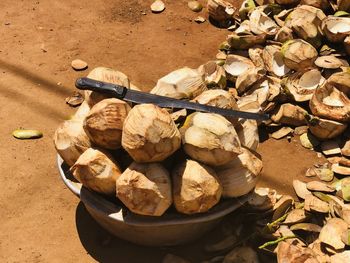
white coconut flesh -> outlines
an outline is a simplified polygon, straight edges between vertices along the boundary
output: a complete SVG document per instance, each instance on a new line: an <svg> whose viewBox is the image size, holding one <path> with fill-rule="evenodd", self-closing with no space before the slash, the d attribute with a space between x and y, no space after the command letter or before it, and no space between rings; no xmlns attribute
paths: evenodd
<svg viewBox="0 0 350 263"><path fill-rule="evenodd" d="M341 33L345 33L350 31L350 19L349 22L344 22L346 21L341 22L337 20L335 21L329 21L327 26L329 31L333 33L334 34Z"/></svg>
<svg viewBox="0 0 350 263"><path fill-rule="evenodd" d="M283 60L283 56L281 52L275 52L273 56L273 63L272 65L274 73L278 76L281 77L285 75L289 72L290 72L290 69L285 65Z"/></svg>
<svg viewBox="0 0 350 263"><path fill-rule="evenodd" d="M340 96L340 91L333 89L333 90L328 96L324 97L322 101L325 105L333 107L343 107L345 106L343 102L341 101Z"/></svg>
<svg viewBox="0 0 350 263"><path fill-rule="evenodd" d="M313 90L324 83L325 79L318 70L312 70L307 72L302 75L299 81L299 86L303 89L309 90Z"/></svg>
<svg viewBox="0 0 350 263"><path fill-rule="evenodd" d="M237 60L238 61L234 61L228 64L224 65L224 68L226 71L227 72L233 76L238 76L246 72L251 66L241 61Z"/></svg>

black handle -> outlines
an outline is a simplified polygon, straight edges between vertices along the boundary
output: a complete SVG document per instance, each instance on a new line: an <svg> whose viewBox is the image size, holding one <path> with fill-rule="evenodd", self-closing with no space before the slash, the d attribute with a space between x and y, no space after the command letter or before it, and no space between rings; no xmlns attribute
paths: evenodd
<svg viewBox="0 0 350 263"><path fill-rule="evenodd" d="M97 81L89 78L83 77L85 78L81 78L77 79L75 85L78 89L83 90L89 90L106 94L110 96L122 99L124 98L127 91L127 88L119 85L108 83L103 82L101 81Z"/></svg>

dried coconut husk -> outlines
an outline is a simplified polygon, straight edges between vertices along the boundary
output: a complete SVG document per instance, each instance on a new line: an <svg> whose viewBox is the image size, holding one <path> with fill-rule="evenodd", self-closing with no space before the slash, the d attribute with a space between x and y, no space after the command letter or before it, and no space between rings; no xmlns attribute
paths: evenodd
<svg viewBox="0 0 350 263"><path fill-rule="evenodd" d="M228 91L219 89L213 89L205 91L204 92L192 100L194 102L207 105L226 109L238 109L238 107L235 99L232 94Z"/></svg>
<svg viewBox="0 0 350 263"><path fill-rule="evenodd" d="M77 160L82 153L86 150L91 147L90 141L83 128L83 121L80 119L73 119L64 122L59 126L55 132L54 137L54 141L55 147L58 153L62 158L68 166L72 166Z"/></svg>
<svg viewBox="0 0 350 263"><path fill-rule="evenodd" d="M290 225L299 223L303 223L303 222L307 221L310 216L307 214L306 214L304 209L293 209L293 210L289 212L286 218L283 223L284 224Z"/></svg>
<svg viewBox="0 0 350 263"><path fill-rule="evenodd" d="M276 109L271 117L272 120L277 123L295 126L301 126L306 124L305 116L307 113L304 109L298 106L288 103L284 104L283 104Z"/></svg>
<svg viewBox="0 0 350 263"><path fill-rule="evenodd" d="M300 0L276 0L274 1L278 4L285 5L295 5L299 4Z"/></svg>
<svg viewBox="0 0 350 263"><path fill-rule="evenodd" d="M234 80L239 76L245 73L255 67L252 61L249 59L242 56L236 55L228 55L226 60L224 66L223 66L226 72L228 77L231 81Z"/></svg>
<svg viewBox="0 0 350 263"><path fill-rule="evenodd" d="M273 209L274 211L272 219L273 222L280 218L284 215L291 209L294 204L294 200L291 196L287 195L285 195L281 197L274 206Z"/></svg>
<svg viewBox="0 0 350 263"><path fill-rule="evenodd" d="M89 148L82 154L80 156L73 166L70 169L74 177L86 187L92 190L102 194L110 195L114 195L116 191L116 181L121 173L119 166L110 154L94 148Z"/></svg>
<svg viewBox="0 0 350 263"><path fill-rule="evenodd" d="M327 37L328 41L335 43L339 43L343 42L346 37L350 34L350 18L344 17L328 16L327 18L322 21L322 25L321 27L325 36Z"/></svg>
<svg viewBox="0 0 350 263"><path fill-rule="evenodd" d="M217 24L222 27L226 27L229 25L233 18L234 13L236 10L229 2L221 0L208 0L207 5L208 12L209 14L209 18L215 22Z"/></svg>
<svg viewBox="0 0 350 263"><path fill-rule="evenodd" d="M134 162L120 175L116 183L117 192L116 192L117 196L124 204L131 211L137 214L152 216L162 216L172 203L172 192L171 181L169 173L161 164L155 163L142 164Z"/></svg>
<svg viewBox="0 0 350 263"><path fill-rule="evenodd" d="M330 259L330 263L346 263L350 262L350 251L344 251L340 253L338 253L336 254L331 256Z"/></svg>
<svg viewBox="0 0 350 263"><path fill-rule="evenodd" d="M344 72L339 72L331 75L329 79L327 81L328 84L335 87L337 89L345 94L349 97L350 97L350 72L346 71Z"/></svg>
<svg viewBox="0 0 350 263"><path fill-rule="evenodd" d="M259 143L259 139L258 126L257 121L253 120L245 119L240 119L238 124L235 127L236 130L240 141L242 146L249 148L251 150L256 151L258 147Z"/></svg>
<svg viewBox="0 0 350 263"><path fill-rule="evenodd" d="M311 115L306 115L305 118L309 127L310 132L318 138L322 140L326 140L334 138L338 136L344 132L348 126L347 124L335 121L324 119L319 118Z"/></svg>
<svg viewBox="0 0 350 263"><path fill-rule="evenodd" d="M289 40L291 40L295 38L294 33L293 35L293 30L286 26L284 26L280 28L276 34L274 40L278 42L283 43Z"/></svg>
<svg viewBox="0 0 350 263"><path fill-rule="evenodd" d="M330 210L329 206L327 202L323 201L311 194L307 194L305 197L305 202L304 209L309 212L315 212L324 213L328 213Z"/></svg>
<svg viewBox="0 0 350 263"><path fill-rule="evenodd" d="M247 70L243 73L238 76L235 84L238 94L241 95L249 90L253 85L257 83L263 79L267 71L263 68L252 67Z"/></svg>
<svg viewBox="0 0 350 263"><path fill-rule="evenodd" d="M192 160L187 160L177 167L172 174L173 182L173 197L176 210L181 213L190 214L207 212L211 208L219 202L222 192L222 187L218 179L214 170L209 167Z"/></svg>
<svg viewBox="0 0 350 263"><path fill-rule="evenodd" d="M344 46L347 54L350 55L350 36L347 36L344 41Z"/></svg>
<svg viewBox="0 0 350 263"><path fill-rule="evenodd" d="M317 47L321 46L322 43L321 38L321 33L319 29L321 25L322 20L326 18L326 16L321 9L316 8L312 6L306 5L300 5L293 10L290 14L286 20L285 26L292 28L298 37L308 42L314 46Z"/></svg>
<svg viewBox="0 0 350 263"><path fill-rule="evenodd" d="M120 85L125 87L130 88L130 82L128 77L123 73L109 68L103 67L96 67L98 68L94 68L88 75L88 78L109 83ZM85 99L88 103L90 107L91 107L101 100L108 98L108 95L106 95L102 93L86 90L85 93Z"/></svg>
<svg viewBox="0 0 350 263"><path fill-rule="evenodd" d="M249 57L256 67L260 68L264 68L265 66L264 61L262 57L263 52L263 48L259 46L254 46L256 47L249 48L248 53Z"/></svg>
<svg viewBox="0 0 350 263"><path fill-rule="evenodd" d="M196 112L188 116L184 124L180 130L182 137L183 147L186 153L194 159L209 165L217 166L225 164L234 159L241 151L241 145L237 134L232 123L222 116L217 114Z"/></svg>
<svg viewBox="0 0 350 263"><path fill-rule="evenodd" d="M335 188L330 185L327 184L322 182L316 181L311 181L306 184L307 189L311 191L315 191L329 193L333 193L335 190Z"/></svg>
<svg viewBox="0 0 350 263"><path fill-rule="evenodd" d="M282 86L287 89L295 101L302 102L309 101L312 97L317 87L324 84L325 80L321 73L318 69L311 69L311 70L296 72L287 77L282 80Z"/></svg>
<svg viewBox="0 0 350 263"><path fill-rule="evenodd" d="M247 149L242 148L242 153L239 155L232 161L224 165L217 168L216 171L219 180L223 188L223 192L222 193L223 197L237 197L242 196L250 192L255 186L257 182L263 167L262 162L258 157Z"/></svg>
<svg viewBox="0 0 350 263"><path fill-rule="evenodd" d="M284 43L281 50L283 56L283 60L286 66L291 69L298 71L304 70L313 66L314 62L318 55L317 51L312 45L301 39L297 39L293 40L290 40Z"/></svg>
<svg viewBox="0 0 350 263"><path fill-rule="evenodd" d="M260 188L258 187L254 189L254 191L249 196L248 201L248 205L252 208L256 210L262 211L272 209L275 204L276 204L277 200L277 194L276 190L268 188Z"/></svg>
<svg viewBox="0 0 350 263"><path fill-rule="evenodd" d="M319 233L321 231L322 227L316 224L310 223L299 223L292 225L290 228L291 231L299 231L301 230L307 232L314 232Z"/></svg>
<svg viewBox="0 0 350 263"><path fill-rule="evenodd" d="M84 129L86 133L90 139L95 145L108 149L117 149L121 147L121 141L123 125L125 119L131 109L131 108L126 102L113 98L105 99L95 104L91 109L89 113L86 117L84 121Z"/></svg>
<svg viewBox="0 0 350 263"><path fill-rule="evenodd" d="M259 259L257 254L252 248L245 246L241 246L243 247L238 247L234 248L231 252L226 255L223 261L223 263L232 263L236 262L245 263L259 263Z"/></svg>
<svg viewBox="0 0 350 263"><path fill-rule="evenodd" d="M277 258L278 262L303 263L305 262L310 263L320 263L316 260L316 256L312 249L307 248L297 245L291 244L285 241L283 241L278 244L277 249Z"/></svg>
<svg viewBox="0 0 350 263"><path fill-rule="evenodd" d="M275 23L276 22L263 12L263 10L256 8L250 12L249 18L250 24L250 28L251 32L257 35L261 34L265 34L269 36L274 36L278 32L279 26Z"/></svg>
<svg viewBox="0 0 350 263"><path fill-rule="evenodd" d="M81 121L85 119L85 118L89 113L90 109L91 109L89 105L85 100L79 107L77 111L75 113L71 118L71 120L81 120Z"/></svg>
<svg viewBox="0 0 350 263"><path fill-rule="evenodd" d="M250 12L254 11L256 7L254 0L243 0L241 5L239 9L239 15L241 19L241 20L245 20Z"/></svg>
<svg viewBox="0 0 350 263"><path fill-rule="evenodd" d="M350 120L350 101L348 97L344 93L340 91L332 85L327 82L325 84L317 88L309 104L312 113L317 116L323 118L337 121L342 122L346 122Z"/></svg>
<svg viewBox="0 0 350 263"><path fill-rule="evenodd" d="M263 50L262 54L265 66L267 70L275 76L280 77L282 77L289 73L290 69L286 66L283 60L283 56L281 52L281 47L274 45L267 45Z"/></svg>
<svg viewBox="0 0 350 263"><path fill-rule="evenodd" d="M282 10L279 14L273 16L273 17L277 24L281 27L285 26L285 21L288 17L289 15L294 9L284 9L286 10Z"/></svg>
<svg viewBox="0 0 350 263"><path fill-rule="evenodd" d="M315 65L321 68L328 69L338 69L341 67L348 67L349 65L347 61L339 58L334 55L328 55L326 56L322 56L318 57L315 61Z"/></svg>
<svg viewBox="0 0 350 263"><path fill-rule="evenodd" d="M295 191L297 196L300 198L305 199L307 195L310 195L311 193L307 188L305 183L299 180L293 180L293 187Z"/></svg>
<svg viewBox="0 0 350 263"><path fill-rule="evenodd" d="M330 7L329 0L301 0L300 3L302 5L307 5L312 6L318 8L322 10L325 10L329 8Z"/></svg>
<svg viewBox="0 0 350 263"><path fill-rule="evenodd" d="M202 73L197 70L186 67L174 71L168 74L157 81L157 85L152 89L150 93L158 95L165 96L177 99L192 99L200 94L207 89L204 81L204 77Z"/></svg>
<svg viewBox="0 0 350 263"><path fill-rule="evenodd" d="M347 223L343 220L339 218L332 218L327 221L327 222L322 229L320 233L319 240L323 243L330 246L336 250L344 249L345 245L342 241L341 238L342 233L346 231L348 227Z"/></svg>
<svg viewBox="0 0 350 263"><path fill-rule="evenodd" d="M152 104L141 104L132 108L124 122L122 136L122 146L136 162L155 162L164 160L180 148L181 144L180 134L175 124L170 115L166 110Z"/></svg>
<svg viewBox="0 0 350 263"><path fill-rule="evenodd" d="M226 86L226 75L225 71L223 67L218 65L215 61L210 61L205 64L200 66L198 70L204 77L206 85L209 88L215 88L224 89Z"/></svg>

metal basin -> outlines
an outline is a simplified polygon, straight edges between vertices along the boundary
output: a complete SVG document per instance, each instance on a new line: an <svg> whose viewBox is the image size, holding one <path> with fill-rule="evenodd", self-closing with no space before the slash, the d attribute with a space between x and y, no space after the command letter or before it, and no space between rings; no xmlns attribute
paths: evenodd
<svg viewBox="0 0 350 263"><path fill-rule="evenodd" d="M75 182L67 167L59 156L57 160L61 177L66 185L75 195L79 196L88 211L91 215L101 226L114 235L118 237L140 245L153 246L168 246L184 244L192 241L200 237L213 228L222 220L224 216L234 211L243 205L247 200L247 196L233 199L227 199L222 201L207 213L191 215L184 215L173 212L168 212L160 217L141 216L132 213L126 208L111 201L99 194L88 190L79 183Z"/></svg>

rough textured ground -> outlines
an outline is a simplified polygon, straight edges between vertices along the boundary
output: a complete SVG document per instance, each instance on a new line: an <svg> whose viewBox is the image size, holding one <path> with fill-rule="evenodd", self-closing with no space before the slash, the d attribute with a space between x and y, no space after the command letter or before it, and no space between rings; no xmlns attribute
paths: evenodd
<svg viewBox="0 0 350 263"><path fill-rule="evenodd" d="M51 137L58 124L75 112L65 104L64 99L74 91L74 79L87 73L73 71L70 66L71 59L80 58L88 62L90 69L101 65L117 69L127 74L136 85L146 90L151 89L158 78L177 68L185 66L196 67L215 56L218 44L224 39L227 32L216 28L207 23L199 25L192 21L197 15L188 10L185 1L166 1L167 7L164 13L156 15L150 13L148 7L151 1L91 0L72 1L68 0L55 1L51 0L42 1L32 0L21 1L1 0L0 5L1 14L0 21L0 208L0 262L129 262L159 262L168 249L139 247L111 237L92 220L78 199L69 192L60 180L55 161L56 156ZM293 177L303 176L303 172L318 159L314 154L301 148L296 141L269 141L262 144L259 150L264 159L264 172L261 183L279 189L283 192L292 192L289 183ZM43 139L32 141L20 141L13 138L10 133L19 127L39 129L45 133ZM197 262L205 256L197 243L185 247L172 249L175 253Z"/></svg>

